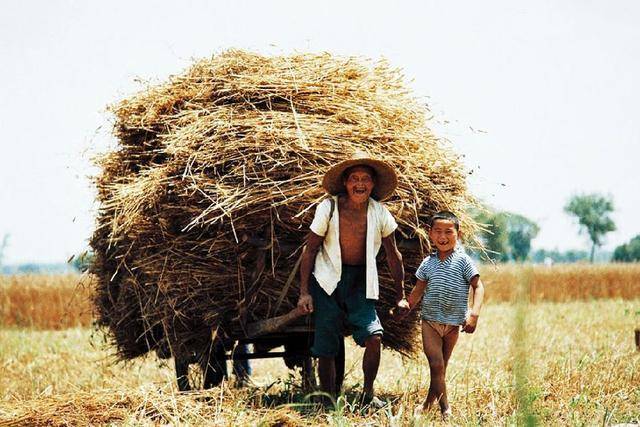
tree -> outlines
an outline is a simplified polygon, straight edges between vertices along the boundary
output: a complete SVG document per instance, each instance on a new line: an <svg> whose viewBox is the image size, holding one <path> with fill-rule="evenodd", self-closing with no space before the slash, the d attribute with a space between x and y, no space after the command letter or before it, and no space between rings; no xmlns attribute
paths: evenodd
<svg viewBox="0 0 640 427"><path fill-rule="evenodd" d="M573 196L564 208L565 212L577 218L581 231L586 231L592 244L590 256L590 262L593 262L596 247L602 245L604 236L608 233L616 229L615 224L609 215L614 209L611 197L607 197L595 193Z"/></svg>
<svg viewBox="0 0 640 427"><path fill-rule="evenodd" d="M509 244L512 258L516 261L520 261L521 262L526 260L530 252L532 239L536 237L539 231L539 227L536 223L521 215L510 213L507 218L507 231Z"/></svg>
<svg viewBox="0 0 640 427"><path fill-rule="evenodd" d="M615 248L613 255L612 260L619 262L635 262L640 261L640 235L634 237L628 242Z"/></svg>
<svg viewBox="0 0 640 427"><path fill-rule="evenodd" d="M531 247L531 240L539 233L539 228L536 223L521 215L502 211L494 211L487 207L482 212L478 212L474 215L474 219L479 223L484 224L488 230L480 234L480 236L490 259L494 261L500 261L504 262L509 260L522 261L526 260L529 254Z"/></svg>

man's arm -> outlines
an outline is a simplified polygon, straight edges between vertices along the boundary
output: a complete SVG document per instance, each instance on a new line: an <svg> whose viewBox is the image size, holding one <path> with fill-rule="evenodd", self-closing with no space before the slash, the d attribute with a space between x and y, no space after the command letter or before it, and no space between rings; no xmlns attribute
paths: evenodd
<svg viewBox="0 0 640 427"><path fill-rule="evenodd" d="M463 332L472 333L475 331L481 308L483 303L484 293L484 287L479 275L474 275L470 281L470 285L473 289L473 302L471 311L468 316L464 323L462 328Z"/></svg>
<svg viewBox="0 0 640 427"><path fill-rule="evenodd" d="M324 236L319 236L312 232L309 232L306 240L306 244L303 250L302 258L300 266L300 295L297 306L303 308L306 313L313 313L313 304L312 299L309 293L309 281L317 253L324 239Z"/></svg>
<svg viewBox="0 0 640 427"><path fill-rule="evenodd" d="M404 269L402 260L402 256L397 247L395 239L395 232L392 232L390 235L382 239L382 243L384 247L389 268L395 284L396 292L396 305L403 301L406 303L403 283L404 281Z"/></svg>

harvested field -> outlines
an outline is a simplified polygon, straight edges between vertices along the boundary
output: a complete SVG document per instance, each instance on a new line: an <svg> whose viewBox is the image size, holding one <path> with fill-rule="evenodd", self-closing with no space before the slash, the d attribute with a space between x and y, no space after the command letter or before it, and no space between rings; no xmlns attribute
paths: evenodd
<svg viewBox="0 0 640 427"><path fill-rule="evenodd" d="M517 297L516 286L521 275L525 272L529 278L531 286L529 297L531 302L548 301L563 302L570 301L614 298L627 299L637 299L640 295L640 263L598 264L575 263L577 264L559 264L548 267L540 265L500 264L496 266L483 265L481 269L483 281L487 289L487 301L512 301Z"/></svg>
<svg viewBox="0 0 640 427"><path fill-rule="evenodd" d="M531 279L530 302L552 301L559 302L613 298L632 300L640 296L640 264L585 264L545 266L535 265L498 264L497 266L480 265L483 280L487 289L486 300L489 304L499 302L512 302L517 294L516 287L519 275L527 268ZM24 275L20 276L0 276L0 326L9 327L26 327L38 329L61 329L78 326L89 326L92 321L91 291L96 285L92 278L75 275L53 276L39 275ZM297 280L293 286L298 287Z"/></svg>
<svg viewBox="0 0 640 427"><path fill-rule="evenodd" d="M89 326L93 319L92 309L90 303L92 292L92 283L89 278L78 275L71 274L67 275L26 275L6 276L0 275L0 326L41 329L63 329L81 326Z"/></svg>
<svg viewBox="0 0 640 427"><path fill-rule="evenodd" d="M436 413L421 417L412 416L413 407L425 396L429 375L425 359L410 360L388 351L384 352L377 384L379 393L393 402L391 409L366 416L347 406L333 412L316 412L303 405L304 400L297 386L299 379L291 379L281 360L256 361L254 379L259 386L238 390L226 385L201 393L176 393L171 368L151 355L129 363L116 363L107 356L109 350L90 344L92 332L86 329L71 329L63 331L0 329L0 364L4 373L0 378L0 425L76 425L113 423L130 425L171 424L214 425L361 425L368 423L379 425L429 425L438 423ZM525 311L510 303L490 303L484 311L476 334L462 336L451 360L448 374L454 425L513 425L522 416L523 400L528 401L529 413L542 425L595 425L640 422L640 390L637 386L640 357L633 344L633 325L640 323L640 299L626 301L616 300L577 301L561 303L543 302L527 306ZM362 380L360 370L361 352L350 345L347 350L346 394L352 398ZM527 358L517 359L513 338L516 318L524 312L524 332L517 335L527 350ZM520 397L514 388L516 372L525 378ZM93 342L99 344L103 337L94 335Z"/></svg>

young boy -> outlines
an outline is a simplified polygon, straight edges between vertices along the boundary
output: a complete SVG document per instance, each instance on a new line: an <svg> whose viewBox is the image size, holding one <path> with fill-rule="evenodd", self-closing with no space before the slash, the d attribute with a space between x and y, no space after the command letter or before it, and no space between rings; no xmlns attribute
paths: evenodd
<svg viewBox="0 0 640 427"><path fill-rule="evenodd" d="M422 308L421 312L423 347L430 369L430 385L428 394L420 410L428 410L434 402L438 402L444 419L448 418L451 412L447 398L445 379L447 364L458 338L460 325L463 332L471 333L475 331L484 295L484 289L477 269L470 257L460 248L456 247L459 235L459 220L452 212L440 211L432 217L428 234L437 251L423 260L416 273L417 282L408 299L410 309L415 308L422 298ZM469 287L473 287L473 306L470 311L467 310Z"/></svg>

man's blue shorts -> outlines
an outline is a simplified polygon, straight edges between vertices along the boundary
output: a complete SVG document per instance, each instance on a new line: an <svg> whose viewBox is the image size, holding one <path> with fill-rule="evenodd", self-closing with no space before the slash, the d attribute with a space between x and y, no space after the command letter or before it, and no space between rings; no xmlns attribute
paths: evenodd
<svg viewBox="0 0 640 427"><path fill-rule="evenodd" d="M310 353L317 357L333 357L337 355L340 343L344 336L345 327L352 332L353 338L359 346L364 346L365 340L372 335L382 335L384 331L375 309L375 300L366 298L366 266L358 266L342 265L342 272L340 280L332 295L328 295L320 286L313 275L311 275L310 288L314 309L314 343Z"/></svg>

